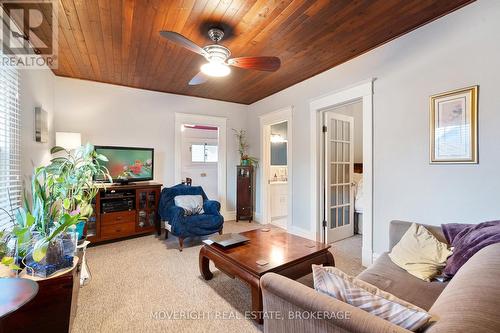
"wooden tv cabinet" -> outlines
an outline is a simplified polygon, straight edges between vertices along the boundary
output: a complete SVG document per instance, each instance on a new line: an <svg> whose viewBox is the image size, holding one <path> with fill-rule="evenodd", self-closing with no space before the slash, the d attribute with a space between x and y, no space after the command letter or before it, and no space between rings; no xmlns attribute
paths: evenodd
<svg viewBox="0 0 500 333"><path fill-rule="evenodd" d="M138 182L125 185L120 184L106 185L101 187L93 202L94 213L89 219L86 225L87 238L90 242L95 243L149 233L153 232L160 222L158 212L157 213L162 184L153 182Z"/></svg>

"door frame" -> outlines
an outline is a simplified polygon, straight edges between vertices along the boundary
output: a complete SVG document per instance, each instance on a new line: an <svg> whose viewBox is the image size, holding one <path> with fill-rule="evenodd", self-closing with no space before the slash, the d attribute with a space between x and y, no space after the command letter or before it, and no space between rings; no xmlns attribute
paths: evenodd
<svg viewBox="0 0 500 333"><path fill-rule="evenodd" d="M182 124L199 124L218 127L218 147L217 180L218 198L217 198L221 205L221 213L225 219L231 219L231 215L227 210L227 199L226 195L227 185L227 175L226 171L227 167L227 118L221 117L202 115L179 113L175 113L175 137L174 160L174 181L179 184L182 180L181 171L182 129Z"/></svg>
<svg viewBox="0 0 500 333"><path fill-rule="evenodd" d="M322 206L323 208L323 201L321 193L323 189L322 184L323 141L322 132L322 113L328 110L357 100L361 100L363 105L363 168L365 205L363 215L362 260L362 266L369 266L373 260L373 83L374 79L370 79L310 101L310 136L311 147L310 151L311 189L311 225L310 227L317 241L324 241L325 231L322 225L323 217Z"/></svg>
<svg viewBox="0 0 500 333"><path fill-rule="evenodd" d="M287 121L287 158L288 178L287 183L288 201L287 231L292 226L293 216L292 194L293 182L293 167L292 150L293 140L292 105L263 115L259 116L260 124L261 154L260 158L262 174L260 178L260 206L261 214L259 222L264 224L271 223L269 194L270 192L270 185L268 181L270 178L270 164L271 160L270 151L270 140L271 136L270 129L271 125Z"/></svg>

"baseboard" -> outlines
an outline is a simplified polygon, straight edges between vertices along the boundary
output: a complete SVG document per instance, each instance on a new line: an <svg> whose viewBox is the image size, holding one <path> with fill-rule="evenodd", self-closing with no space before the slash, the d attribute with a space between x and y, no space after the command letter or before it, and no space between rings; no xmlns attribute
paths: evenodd
<svg viewBox="0 0 500 333"><path fill-rule="evenodd" d="M379 255L375 253L374 254L371 250L367 251L366 252L364 248L362 248L362 266L367 267L371 266L372 263L377 259Z"/></svg>
<svg viewBox="0 0 500 333"><path fill-rule="evenodd" d="M225 221L232 221L236 219L236 211L227 211L222 213L223 216Z"/></svg>
<svg viewBox="0 0 500 333"><path fill-rule="evenodd" d="M363 266L367 267L374 263L380 256L380 253L372 252L370 258L367 258L372 260L370 262L367 262L367 260L362 260L363 262L362 261Z"/></svg>
<svg viewBox="0 0 500 333"><path fill-rule="evenodd" d="M236 211L227 211L222 213L223 216L225 221L232 221L236 220ZM254 212L253 221L259 223L261 223L261 217L259 213Z"/></svg>
<svg viewBox="0 0 500 333"><path fill-rule="evenodd" d="M256 212L254 212L254 221L259 223L262 224L261 214Z"/></svg>

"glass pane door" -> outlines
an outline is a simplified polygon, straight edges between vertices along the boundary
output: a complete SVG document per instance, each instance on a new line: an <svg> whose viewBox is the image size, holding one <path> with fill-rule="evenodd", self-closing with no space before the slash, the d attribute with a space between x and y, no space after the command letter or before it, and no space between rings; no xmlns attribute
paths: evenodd
<svg viewBox="0 0 500 333"><path fill-rule="evenodd" d="M327 127L324 146L325 148L325 185L326 199L325 197L327 229L326 234L328 243L352 236L354 232L353 223L354 214L353 209L353 200L354 198L352 186L353 161L354 157L353 138L353 118L351 117L331 112L326 112L324 121Z"/></svg>
<svg viewBox="0 0 500 333"><path fill-rule="evenodd" d="M152 228L155 226L157 217L157 203L159 195L159 192L155 190L145 190L139 190L138 197L138 215L136 227L136 230L139 231Z"/></svg>

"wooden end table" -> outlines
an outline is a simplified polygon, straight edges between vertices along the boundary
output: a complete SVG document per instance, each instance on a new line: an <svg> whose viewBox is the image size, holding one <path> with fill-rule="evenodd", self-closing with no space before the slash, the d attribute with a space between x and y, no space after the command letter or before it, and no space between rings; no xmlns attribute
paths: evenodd
<svg viewBox="0 0 500 333"><path fill-rule="evenodd" d="M322 264L334 266L334 259L332 253L328 251L331 246L290 234L281 229L273 228L266 232L259 229L248 231L240 234L250 239L247 243L226 249L215 244L205 244L201 249L199 255L199 270L205 280L209 280L214 276L209 268L209 260L213 261L217 268L232 278L237 278L249 284L251 289L252 305L252 317L259 323L263 322L260 314L263 308L260 284L260 279L265 273L272 272L285 276L292 279L297 279L312 272L311 264ZM256 264L258 260L267 261L265 265Z"/></svg>
<svg viewBox="0 0 500 333"><path fill-rule="evenodd" d="M38 285L35 281L19 278L0 278L0 319L19 309L33 299L38 294Z"/></svg>

